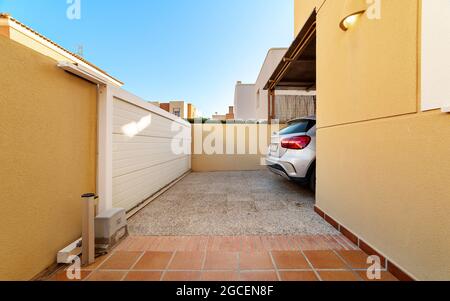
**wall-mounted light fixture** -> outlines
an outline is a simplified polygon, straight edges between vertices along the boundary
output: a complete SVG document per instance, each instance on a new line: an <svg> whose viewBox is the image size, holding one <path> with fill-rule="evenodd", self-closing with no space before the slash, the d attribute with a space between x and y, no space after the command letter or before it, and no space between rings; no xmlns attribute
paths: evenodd
<svg viewBox="0 0 450 301"><path fill-rule="evenodd" d="M355 24L358 20L365 12L367 8L367 5L365 0L346 0L345 3L344 10L342 14L342 18L339 27L344 31L346 31Z"/></svg>

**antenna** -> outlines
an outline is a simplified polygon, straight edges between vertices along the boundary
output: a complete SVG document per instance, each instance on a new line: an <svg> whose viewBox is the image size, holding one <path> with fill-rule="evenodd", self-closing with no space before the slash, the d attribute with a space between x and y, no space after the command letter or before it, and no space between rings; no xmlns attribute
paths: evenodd
<svg viewBox="0 0 450 301"><path fill-rule="evenodd" d="M82 45L78 45L77 47L76 54L81 57L84 57L84 46Z"/></svg>

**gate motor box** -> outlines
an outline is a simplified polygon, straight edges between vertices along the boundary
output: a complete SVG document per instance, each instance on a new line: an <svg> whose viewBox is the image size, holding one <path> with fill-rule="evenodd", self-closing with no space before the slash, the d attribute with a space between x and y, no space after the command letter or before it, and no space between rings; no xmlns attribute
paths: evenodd
<svg viewBox="0 0 450 301"><path fill-rule="evenodd" d="M115 208L104 212L98 215L95 220L95 242L97 250L101 250L108 251L116 245L123 239L128 235L128 228L126 214L125 209Z"/></svg>

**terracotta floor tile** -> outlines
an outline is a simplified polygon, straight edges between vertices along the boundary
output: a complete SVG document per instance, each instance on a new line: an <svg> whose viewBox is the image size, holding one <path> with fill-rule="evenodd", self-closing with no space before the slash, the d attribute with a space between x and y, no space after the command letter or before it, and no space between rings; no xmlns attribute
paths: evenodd
<svg viewBox="0 0 450 301"><path fill-rule="evenodd" d="M361 279L351 271L320 271L318 272L323 281L361 281Z"/></svg>
<svg viewBox="0 0 450 301"><path fill-rule="evenodd" d="M209 237L205 236L191 236L185 238L185 243L183 247L179 249L179 251L196 252L202 252L206 251L209 239Z"/></svg>
<svg viewBox="0 0 450 301"><path fill-rule="evenodd" d="M173 259L168 268L170 270L201 270L205 256L205 252L176 252L176 253Z"/></svg>
<svg viewBox="0 0 450 301"><path fill-rule="evenodd" d="M240 253L240 258L239 262L240 270L273 270L274 268L269 252L253 252L251 253L247 252L243 252L245 253Z"/></svg>
<svg viewBox="0 0 450 301"><path fill-rule="evenodd" d="M129 236L127 237L119 243L115 249L117 251L129 251L128 248L131 244L134 239L134 237L133 236Z"/></svg>
<svg viewBox="0 0 450 301"><path fill-rule="evenodd" d="M66 269L58 272L49 279L51 281L81 281L87 278L91 273L91 271L86 271L82 270L80 273L80 279L69 279ZM71 275L72 275L72 273L68 274Z"/></svg>
<svg viewBox="0 0 450 301"><path fill-rule="evenodd" d="M347 268L344 262L332 251L304 251L304 252L306 256L313 266L314 268L319 269L347 269Z"/></svg>
<svg viewBox="0 0 450 301"><path fill-rule="evenodd" d="M299 251L301 250L299 242L297 238L299 237L295 235L289 235L291 236L286 236L289 242L290 248L288 251Z"/></svg>
<svg viewBox="0 0 450 301"><path fill-rule="evenodd" d="M244 236L246 237L242 237L242 251L245 252L259 252L266 251L263 244L260 236Z"/></svg>
<svg viewBox="0 0 450 301"><path fill-rule="evenodd" d="M163 281L199 281L201 276L201 272L166 272L164 276L163 277Z"/></svg>
<svg viewBox="0 0 450 301"><path fill-rule="evenodd" d="M293 245L295 249L296 247L296 250L300 250L302 245L302 240L303 236L299 235L294 235L290 237L292 245Z"/></svg>
<svg viewBox="0 0 450 301"><path fill-rule="evenodd" d="M159 243L157 248L156 251L163 252L172 252L177 251L180 247L180 242L178 238L177 237L167 236L163 236L159 238Z"/></svg>
<svg viewBox="0 0 450 301"><path fill-rule="evenodd" d="M131 271L133 272L129 272L125 279L125 281L159 281L161 280L162 272L147 272Z"/></svg>
<svg viewBox="0 0 450 301"><path fill-rule="evenodd" d="M338 250L342 250L343 248L336 240L334 235L322 235L324 242L326 242L327 247L326 249ZM324 250L323 248L322 250Z"/></svg>
<svg viewBox="0 0 450 301"><path fill-rule="evenodd" d="M334 240L332 236L328 235L296 235L294 236L289 236L293 250L323 250L342 249L342 247Z"/></svg>
<svg viewBox="0 0 450 301"><path fill-rule="evenodd" d="M105 262L100 265L99 269L102 270L126 270L131 268L142 254L142 252L116 251L118 252L113 253Z"/></svg>
<svg viewBox="0 0 450 301"><path fill-rule="evenodd" d="M215 236L209 238L207 250L210 251L237 252L241 251L241 238L238 236Z"/></svg>
<svg viewBox="0 0 450 301"><path fill-rule="evenodd" d="M369 256L365 253L361 251L355 250L340 250L342 251L338 251L338 254L349 264L351 268L356 269L365 269L369 268L370 264L367 264L367 260Z"/></svg>
<svg viewBox="0 0 450 301"><path fill-rule="evenodd" d="M279 273L282 281L318 281L318 279L314 272L309 272L307 271L303 272L291 271L284 272L286 271L284 271Z"/></svg>
<svg viewBox="0 0 450 301"><path fill-rule="evenodd" d="M150 236L146 238L146 244L145 251L159 251L160 237L152 236Z"/></svg>
<svg viewBox="0 0 450 301"><path fill-rule="evenodd" d="M238 267L238 252L207 252L206 255L204 270L236 270Z"/></svg>
<svg viewBox="0 0 450 301"><path fill-rule="evenodd" d="M274 236L262 236L261 238L264 248L269 251L278 250L282 250L282 246L279 243L278 239Z"/></svg>
<svg viewBox="0 0 450 301"><path fill-rule="evenodd" d="M156 252L150 251L152 252L146 252L138 262L134 268L134 270L165 270L169 262L172 257L173 252Z"/></svg>
<svg viewBox="0 0 450 301"><path fill-rule="evenodd" d="M207 251L212 251L214 252L221 251L220 247L222 246L220 245L222 241L220 237L216 236L210 236L207 245Z"/></svg>
<svg viewBox="0 0 450 301"><path fill-rule="evenodd" d="M146 251L149 252L159 252L160 250L160 245L163 238L160 236L148 236L146 242Z"/></svg>
<svg viewBox="0 0 450 301"><path fill-rule="evenodd" d="M398 281L398 279L390 273L385 271L382 271L381 274L381 279L369 280L367 276L367 272L365 271L357 271L358 275L365 281L384 281L388 282L394 281Z"/></svg>
<svg viewBox="0 0 450 301"><path fill-rule="evenodd" d="M240 281L278 281L278 279L277 275L275 271L266 271L262 272L241 272L240 275Z"/></svg>
<svg viewBox="0 0 450 301"><path fill-rule="evenodd" d="M111 254L108 254L101 256L95 259L95 261L93 264L82 267L81 266L81 270L86 271L92 271L96 269L104 263L105 261ZM68 266L66 269L69 268Z"/></svg>
<svg viewBox="0 0 450 301"><path fill-rule="evenodd" d="M193 251L191 247L190 246L191 242L191 237L185 236L179 236L175 239L177 239L178 246L177 251L184 252L189 251Z"/></svg>
<svg viewBox="0 0 450 301"><path fill-rule="evenodd" d="M278 250L285 251L295 251L297 250L295 244L292 242L290 237L288 236L276 236L275 238L279 247Z"/></svg>
<svg viewBox="0 0 450 301"><path fill-rule="evenodd" d="M146 251L148 242L148 237L142 236L134 236L136 237L132 237L132 239L126 249L128 251L138 251L142 252Z"/></svg>
<svg viewBox="0 0 450 301"><path fill-rule="evenodd" d="M297 241L299 245L301 250L315 250L324 249L322 248L321 248L317 241L317 238L314 236L308 235L304 235L306 236L297 237L296 241Z"/></svg>
<svg viewBox="0 0 450 301"><path fill-rule="evenodd" d="M127 272L107 271L95 271L85 280L88 281L121 281L125 275L126 273Z"/></svg>
<svg viewBox="0 0 450 301"><path fill-rule="evenodd" d="M302 255L300 251L273 251L272 254L273 257L276 265L278 269L284 269L282 270L293 269L311 269L311 268L303 255Z"/></svg>
<svg viewBox="0 0 450 301"><path fill-rule="evenodd" d="M238 272L230 271L207 271L202 273L201 280L204 281L239 281L239 274Z"/></svg>
<svg viewBox="0 0 450 301"><path fill-rule="evenodd" d="M221 250L226 251L233 252L237 252L241 251L242 247L241 238L240 236L233 236L229 237L224 237L222 242L221 245Z"/></svg>
<svg viewBox="0 0 450 301"><path fill-rule="evenodd" d="M332 235L333 239L340 245L340 248L338 249L349 250L359 250L358 246L357 246L347 238L343 235Z"/></svg>

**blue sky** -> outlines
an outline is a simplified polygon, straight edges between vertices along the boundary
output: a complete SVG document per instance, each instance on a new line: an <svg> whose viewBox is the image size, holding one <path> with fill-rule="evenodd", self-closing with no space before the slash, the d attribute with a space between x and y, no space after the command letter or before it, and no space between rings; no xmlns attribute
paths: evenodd
<svg viewBox="0 0 450 301"><path fill-rule="evenodd" d="M85 58L126 83L124 88L146 100L161 101L180 99L194 103L207 118L215 112L226 113L228 105L233 105L235 81L239 80L246 82L254 82L268 49L272 47L289 46L293 38L293 0L129 0L125 1L111 0L81 0L81 20L69 20L66 16L67 0L0 0L0 11L10 13L17 19L53 40L69 50L76 51L78 45L83 45Z"/></svg>

